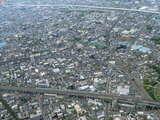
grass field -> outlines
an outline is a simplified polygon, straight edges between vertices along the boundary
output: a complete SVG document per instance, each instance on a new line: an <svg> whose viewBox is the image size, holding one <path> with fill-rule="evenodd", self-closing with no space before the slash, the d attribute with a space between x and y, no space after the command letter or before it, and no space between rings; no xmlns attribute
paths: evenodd
<svg viewBox="0 0 160 120"><path fill-rule="evenodd" d="M157 84L155 87L157 88L154 88L154 96L156 100L160 100L160 84Z"/></svg>

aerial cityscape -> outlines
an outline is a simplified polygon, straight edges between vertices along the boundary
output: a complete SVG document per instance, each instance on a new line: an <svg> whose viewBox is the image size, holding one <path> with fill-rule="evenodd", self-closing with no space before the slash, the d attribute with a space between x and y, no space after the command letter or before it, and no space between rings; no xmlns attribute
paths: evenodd
<svg viewBox="0 0 160 120"><path fill-rule="evenodd" d="M160 120L160 0L0 0L0 120Z"/></svg>

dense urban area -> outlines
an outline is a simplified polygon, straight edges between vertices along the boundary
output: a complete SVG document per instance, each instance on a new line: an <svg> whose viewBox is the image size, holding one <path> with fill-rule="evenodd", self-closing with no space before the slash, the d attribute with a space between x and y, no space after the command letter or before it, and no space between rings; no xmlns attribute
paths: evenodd
<svg viewBox="0 0 160 120"><path fill-rule="evenodd" d="M160 120L160 0L25 0L5 0L0 5L0 120Z"/></svg>

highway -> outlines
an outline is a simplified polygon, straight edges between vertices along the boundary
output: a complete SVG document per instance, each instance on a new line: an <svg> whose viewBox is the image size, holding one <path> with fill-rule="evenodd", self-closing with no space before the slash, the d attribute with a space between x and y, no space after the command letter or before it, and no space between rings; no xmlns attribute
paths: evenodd
<svg viewBox="0 0 160 120"><path fill-rule="evenodd" d="M120 8L108 7L95 6L87 5L73 5L67 4L69 5L63 4L56 4L58 5L54 4L51 4L39 5L23 4L15 4L11 5L3 4L2 6L17 7L46 7L61 8L65 8L73 10L79 9L80 7L80 9L93 10L102 10L102 11L106 10L121 11L137 12L143 13L147 13L156 14L160 15L160 12L154 11L143 10L135 9Z"/></svg>
<svg viewBox="0 0 160 120"><path fill-rule="evenodd" d="M113 99L117 98L119 103L122 103L134 105L136 103L137 105L148 106L157 107L155 106L160 106L160 102L146 100L139 97L127 96L121 96L117 95L105 94L93 92L72 90L63 90L48 88L36 88L20 87L6 86L0 85L0 91L7 92L16 92L30 94L53 94L69 96L73 96L88 98L98 99L105 100L105 101L112 102L112 98Z"/></svg>

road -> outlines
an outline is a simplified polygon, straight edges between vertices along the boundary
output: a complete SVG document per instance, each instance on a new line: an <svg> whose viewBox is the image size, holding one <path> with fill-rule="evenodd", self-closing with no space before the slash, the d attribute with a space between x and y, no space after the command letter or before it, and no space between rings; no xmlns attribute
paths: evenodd
<svg viewBox="0 0 160 120"><path fill-rule="evenodd" d="M69 5L63 4L56 4L58 5L52 4L39 5L23 4L15 4L11 5L3 4L2 6L18 7L50 7L61 8L76 9L81 8L89 10L102 10L102 11L106 10L121 11L137 12L146 13L156 14L160 15L160 12L154 11L143 10L133 9L122 8L106 7L95 6L87 5L73 5L67 4Z"/></svg>
<svg viewBox="0 0 160 120"><path fill-rule="evenodd" d="M0 92L0 103L2 103L5 108L6 108L8 112L13 118L12 119L16 120L20 120L14 110L12 110L12 109L5 99L4 100L2 96Z"/></svg>
<svg viewBox="0 0 160 120"><path fill-rule="evenodd" d="M119 103L122 103L134 105L135 103L139 105L146 106L150 106L154 107L156 106L160 106L160 102L146 100L138 97L128 96L122 96L107 94L98 93L90 92L81 91L71 90L63 90L48 88L34 88L20 87L6 86L0 85L0 90L6 92L17 92L31 94L53 94L62 95L71 96L86 97L91 98L104 100L110 102L112 102L112 98L113 99L117 98Z"/></svg>

